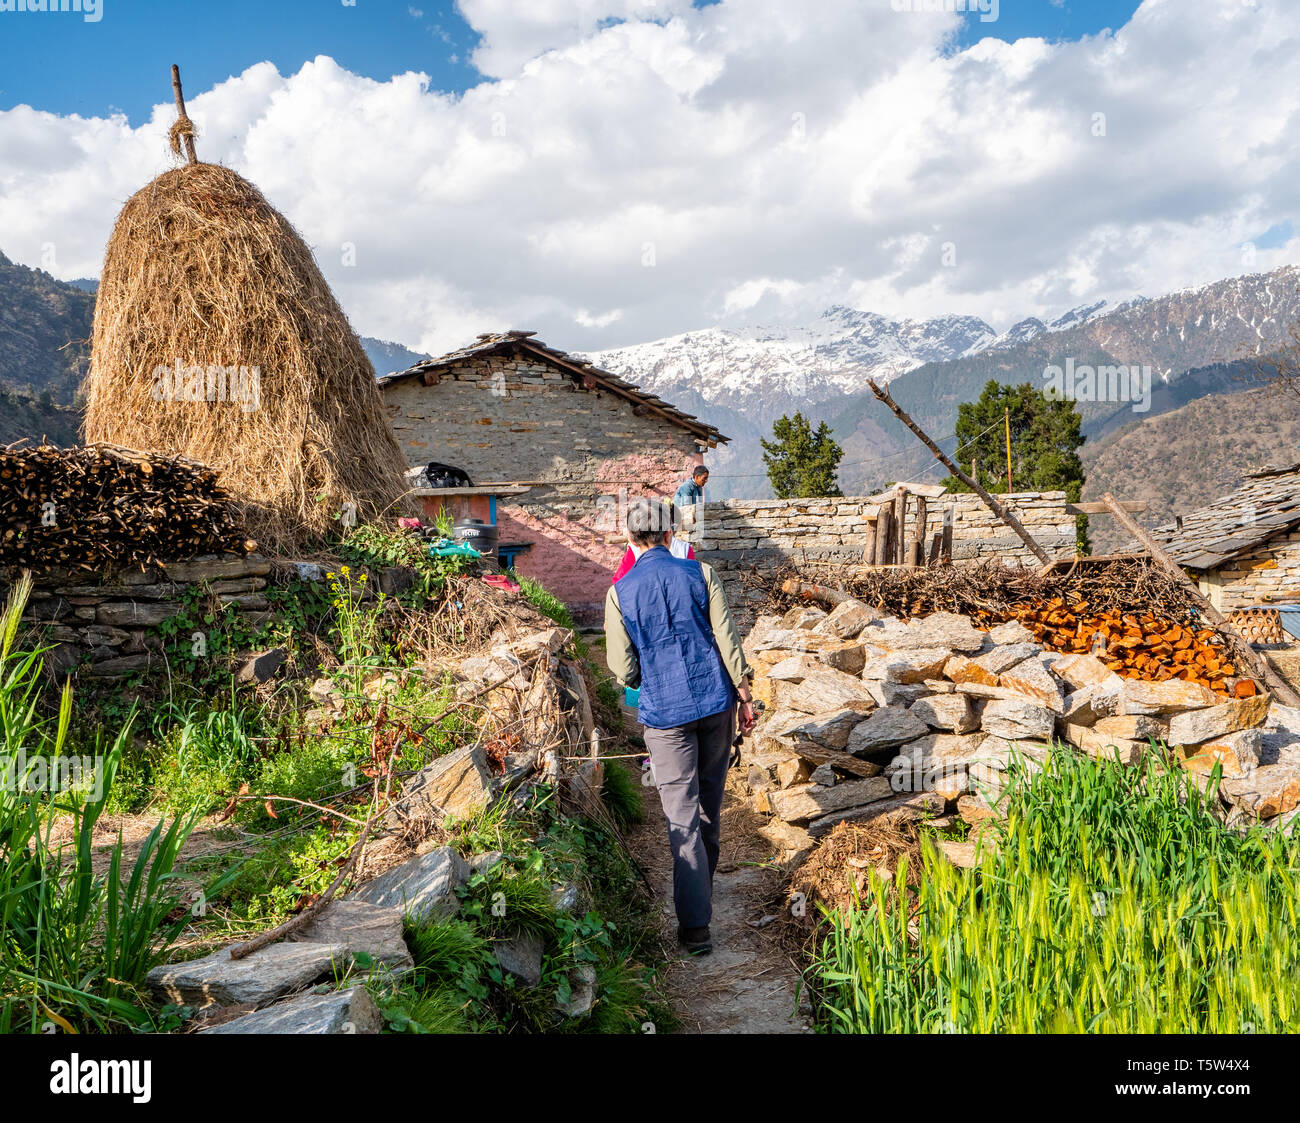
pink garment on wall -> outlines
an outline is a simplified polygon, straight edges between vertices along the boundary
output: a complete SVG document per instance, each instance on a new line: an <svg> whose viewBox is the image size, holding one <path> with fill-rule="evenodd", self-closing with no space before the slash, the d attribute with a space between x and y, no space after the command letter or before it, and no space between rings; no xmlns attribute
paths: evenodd
<svg viewBox="0 0 1300 1123"><path fill-rule="evenodd" d="M612 579L612 583L617 583L634 565L642 551L633 546L629 545ZM674 538L670 547L673 556L690 560L695 560L695 553L692 546L687 542ZM685 551L681 550L684 545Z"/></svg>

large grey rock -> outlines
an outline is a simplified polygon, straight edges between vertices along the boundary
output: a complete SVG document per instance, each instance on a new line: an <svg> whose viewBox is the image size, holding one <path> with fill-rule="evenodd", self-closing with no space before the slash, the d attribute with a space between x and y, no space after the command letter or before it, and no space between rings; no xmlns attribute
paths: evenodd
<svg viewBox="0 0 1300 1123"><path fill-rule="evenodd" d="M995 645L1008 645L1034 642L1034 637L1032 632L1018 621L1013 620L991 628L988 633L989 642Z"/></svg>
<svg viewBox="0 0 1300 1123"><path fill-rule="evenodd" d="M874 701L862 680L827 667L806 675L800 683L792 684L781 692L781 702L783 706L810 714L817 714L849 707L856 703L864 703L869 707L874 706Z"/></svg>
<svg viewBox="0 0 1300 1123"><path fill-rule="evenodd" d="M147 652L102 659L88 667L86 673L93 677L114 678L144 670L150 665L150 656ZM106 647L106 651L114 650Z"/></svg>
<svg viewBox="0 0 1300 1123"><path fill-rule="evenodd" d="M1199 684L1173 678L1163 682L1151 682L1135 679L1124 679L1121 691L1121 714L1132 715L1171 715L1190 710L1216 706L1222 699L1210 689Z"/></svg>
<svg viewBox="0 0 1300 1123"><path fill-rule="evenodd" d="M798 715L778 726L769 726L766 731L774 736L805 738L830 749L844 749L854 728L865 719L872 709L871 703L856 702L844 707L811 715Z"/></svg>
<svg viewBox="0 0 1300 1123"><path fill-rule="evenodd" d="M918 684L938 677L946 664L952 656L948 648L918 648L883 653L869 658L862 672L863 679L881 680L901 684Z"/></svg>
<svg viewBox="0 0 1300 1123"><path fill-rule="evenodd" d="M831 763L824 762L817 765L809 775L809 782L826 787L833 787L838 781Z"/></svg>
<svg viewBox="0 0 1300 1123"><path fill-rule="evenodd" d="M888 780L884 776L843 782L830 789L810 783L769 794L774 814L786 821L799 822L818 818L829 813L859 806L889 797L893 793Z"/></svg>
<svg viewBox="0 0 1300 1123"><path fill-rule="evenodd" d="M455 851L447 847L441 847L419 856L369 882L353 893L350 899L402 910L417 920L438 920L453 915L460 906L454 890L468 879L469 864Z"/></svg>
<svg viewBox="0 0 1300 1123"><path fill-rule="evenodd" d="M1187 755L1180 763L1185 770L1208 776L1217 764L1223 777L1245 777L1259 767L1262 733L1257 727L1233 732L1184 749Z"/></svg>
<svg viewBox="0 0 1300 1123"><path fill-rule="evenodd" d="M897 706L906 708L919 699L931 693L930 684L925 682L908 684L894 682L884 679L864 679L867 688L878 707Z"/></svg>
<svg viewBox="0 0 1300 1123"><path fill-rule="evenodd" d="M1225 778L1221 789L1231 802L1255 819L1268 820L1289 813L1300 805L1300 763L1263 765L1241 779Z"/></svg>
<svg viewBox="0 0 1300 1123"><path fill-rule="evenodd" d="M767 671L767 676L770 680L778 682L801 683L808 674L818 672L824 668L822 661L814 656L806 654L795 654L779 661Z"/></svg>
<svg viewBox="0 0 1300 1123"><path fill-rule="evenodd" d="M896 620L881 621L869 626L859 633L859 639L895 650L906 650L943 648L951 652L975 652L980 650L986 642L986 634L974 626L968 617L946 612L936 612L900 627Z"/></svg>
<svg viewBox="0 0 1300 1123"><path fill-rule="evenodd" d="M866 661L866 652L863 644L850 641L838 641L832 645L822 648L818 653L819 660L832 668L851 675L859 675L864 668Z"/></svg>
<svg viewBox="0 0 1300 1123"><path fill-rule="evenodd" d="M374 1001L363 987L321 995L311 994L289 999L202 1031L211 1034L378 1034L383 1029L383 1016Z"/></svg>
<svg viewBox="0 0 1300 1123"><path fill-rule="evenodd" d="M1063 721L1070 724L1091 725L1105 717L1118 715L1122 707L1122 692L1124 680L1111 672L1107 678L1078 688L1066 696L1064 709L1061 715Z"/></svg>
<svg viewBox="0 0 1300 1123"><path fill-rule="evenodd" d="M1070 654L1060 653L1050 656L1052 672L1064 681L1075 691L1108 680L1114 673L1092 654Z"/></svg>
<svg viewBox="0 0 1300 1123"><path fill-rule="evenodd" d="M931 728L961 734L971 732L979 727L979 721L967 695L954 692L950 694L937 694L919 699L910 706L908 712Z"/></svg>
<svg viewBox="0 0 1300 1123"><path fill-rule="evenodd" d="M333 900L311 921L290 935L291 941L343 945L354 955L364 953L376 963L394 970L405 970L413 967L413 961L403 935L403 914L401 909L376 905L353 898Z"/></svg>
<svg viewBox="0 0 1300 1123"><path fill-rule="evenodd" d="M1269 695L1258 695L1253 697L1233 700L1205 708L1174 713L1170 718L1168 739L1171 746L1194 745L1235 732L1264 725L1271 700Z"/></svg>
<svg viewBox="0 0 1300 1123"><path fill-rule="evenodd" d="M1110 737L1133 741L1147 741L1153 738L1158 741L1166 741L1168 736L1168 722L1160 717L1148 715L1113 715L1100 718L1091 726L1096 733Z"/></svg>
<svg viewBox="0 0 1300 1123"><path fill-rule="evenodd" d="M276 943L263 948L242 959L232 960L227 947L199 959L155 967L147 974L147 984L158 999L181 1005L200 1007L238 1004L265 1005L286 994L303 989L334 971L344 969L350 961L349 949L342 944L295 943Z"/></svg>
<svg viewBox="0 0 1300 1123"><path fill-rule="evenodd" d="M1115 761L1128 765L1137 765L1148 753L1150 747L1148 741L1121 737L1092 727L1074 724L1065 724L1065 739L1090 757L1100 760Z"/></svg>
<svg viewBox="0 0 1300 1123"><path fill-rule="evenodd" d="M568 1017L573 1018L584 1016L593 1008L596 998L596 984L597 978L595 970L590 964L579 964L568 973L570 988L570 997L564 1001L557 995L556 1005L558 1009Z"/></svg>
<svg viewBox="0 0 1300 1123"><path fill-rule="evenodd" d="M114 602L100 605L96 610L95 618L98 624L122 627L150 627L157 626L182 612L182 606L174 602Z"/></svg>
<svg viewBox="0 0 1300 1123"><path fill-rule="evenodd" d="M210 555L181 562L177 561L163 563L166 578L178 584L186 584L200 581L247 576L265 576L271 571L271 563L264 556L252 554L245 557Z"/></svg>
<svg viewBox="0 0 1300 1123"><path fill-rule="evenodd" d="M1035 654L999 672L999 685L1018 694L1032 699L1057 714L1064 714L1066 707L1065 694L1061 682L1050 673L1044 661Z"/></svg>
<svg viewBox="0 0 1300 1123"><path fill-rule="evenodd" d="M896 818L900 820L915 821L942 811L944 807L944 797L934 792L921 792L875 801L868 804L832 812L808 822L807 833L811 839L822 837L840 822L866 822L879 818Z"/></svg>
<svg viewBox="0 0 1300 1123"><path fill-rule="evenodd" d="M855 598L843 602L835 607L830 614L816 624L812 630L846 640L856 638L866 626L880 618L880 614Z"/></svg>
<svg viewBox="0 0 1300 1123"><path fill-rule="evenodd" d="M854 727L848 737L846 748L849 753L859 756L886 750L923 736L929 733L929 726L922 719L903 709L888 708L877 710L867 719Z"/></svg>
<svg viewBox="0 0 1300 1123"><path fill-rule="evenodd" d="M1000 739L992 739L995 747L991 749L984 748L990 740L983 732L963 735L943 734L931 734L903 746L885 768L885 776L892 778L901 771L910 770L914 773L944 773L967 767L980 760L1004 767L1005 755ZM925 790L925 785L918 785L905 790Z"/></svg>
<svg viewBox="0 0 1300 1123"><path fill-rule="evenodd" d="M782 626L792 630L811 630L828 615L825 610L811 605L797 605L789 610L781 620Z"/></svg>
<svg viewBox="0 0 1300 1123"><path fill-rule="evenodd" d="M1275 701L1262 728L1262 737L1260 751L1260 763L1265 765L1280 763L1300 763L1300 710L1282 705Z"/></svg>
<svg viewBox="0 0 1300 1123"><path fill-rule="evenodd" d="M483 809L492 798L493 778L483 746L471 743L434 761L406 781L402 796L387 815L391 824L410 818L429 818L438 822L446 814L463 820Z"/></svg>
<svg viewBox="0 0 1300 1123"><path fill-rule="evenodd" d="M510 938L496 941L493 947L495 957L502 970L518 979L521 985L528 988L537 986L542 979L544 946L540 937L532 934L524 934Z"/></svg>
<svg viewBox="0 0 1300 1123"><path fill-rule="evenodd" d="M1051 739L1055 726L1055 715L1046 707L1028 700L1008 698L990 700L985 704L981 717L981 726L985 733L1013 740L1024 740L1037 741Z"/></svg>

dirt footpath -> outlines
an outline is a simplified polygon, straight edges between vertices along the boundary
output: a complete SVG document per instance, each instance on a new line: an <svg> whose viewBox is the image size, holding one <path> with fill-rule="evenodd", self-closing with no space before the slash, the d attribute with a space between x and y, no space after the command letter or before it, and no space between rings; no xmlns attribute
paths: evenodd
<svg viewBox="0 0 1300 1123"><path fill-rule="evenodd" d="M770 863L773 848L754 832L754 816L733 790L735 779L729 779L721 833L721 853L714 886L714 914L710 927L714 951L706 956L681 956L667 972L668 996L681 1021L683 1033L745 1033L750 1034L811 1032L806 1003L796 999L799 972L787 950L776 939L777 924L763 929L755 925L782 909L784 874ZM644 869L660 903L663 928L668 945L677 949L675 917L672 902L672 867L665 820L653 787L646 789L646 820L628 837L632 852Z"/></svg>

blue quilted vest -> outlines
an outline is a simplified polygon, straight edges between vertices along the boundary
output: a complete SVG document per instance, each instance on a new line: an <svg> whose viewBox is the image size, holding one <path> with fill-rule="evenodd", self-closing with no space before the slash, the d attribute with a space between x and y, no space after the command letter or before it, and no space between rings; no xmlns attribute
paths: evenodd
<svg viewBox="0 0 1300 1123"><path fill-rule="evenodd" d="M683 725L728 709L733 704L735 693L715 641L710 620L707 586L699 562L673 557L666 547L655 547L646 551L616 586L619 605L628 636L637 652L642 676L637 720L646 727L662 729Z"/></svg>

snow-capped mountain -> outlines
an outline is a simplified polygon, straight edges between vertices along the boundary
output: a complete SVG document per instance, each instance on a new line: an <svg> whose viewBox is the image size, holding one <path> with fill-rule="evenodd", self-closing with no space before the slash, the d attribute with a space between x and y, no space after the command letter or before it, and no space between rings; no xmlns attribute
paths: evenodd
<svg viewBox="0 0 1300 1123"><path fill-rule="evenodd" d="M952 360L984 350L999 337L982 319L970 316L947 316L925 320L898 320L834 305L811 324L785 327L708 328L629 347L586 354L597 366L613 371L674 402L684 393L710 404L733 407L747 414L779 416L782 410L865 390L867 379L889 380L927 362Z"/></svg>
<svg viewBox="0 0 1300 1123"><path fill-rule="evenodd" d="M1067 360L1149 366L1156 384L1153 413L1172 408L1205 393L1235 392L1240 386L1218 386L1227 375L1217 366L1283 345L1290 327L1300 320L1300 267L1288 266L1270 272L1231 278L1149 299L1140 295L1113 305L1103 300L1086 303L1050 319L1027 317L1000 334L976 316L948 316L925 320L897 320L836 305L805 327L709 328L638 345L588 354L593 362L710 421L735 439L714 453L714 492L721 495L767 495L759 438L768 436L773 420L798 408L813 420L830 420L846 452L841 471L842 486L871 489L880 481L928 465L928 453L891 422L882 422L881 409L867 390L867 379L899 380L896 394L937 437L951 435L958 403L975 399L989 378L1009 384L1041 382L1046 365ZM1093 435L1134 416L1125 407L1095 403L1079 407ZM906 449L920 450L917 466L906 460Z"/></svg>

